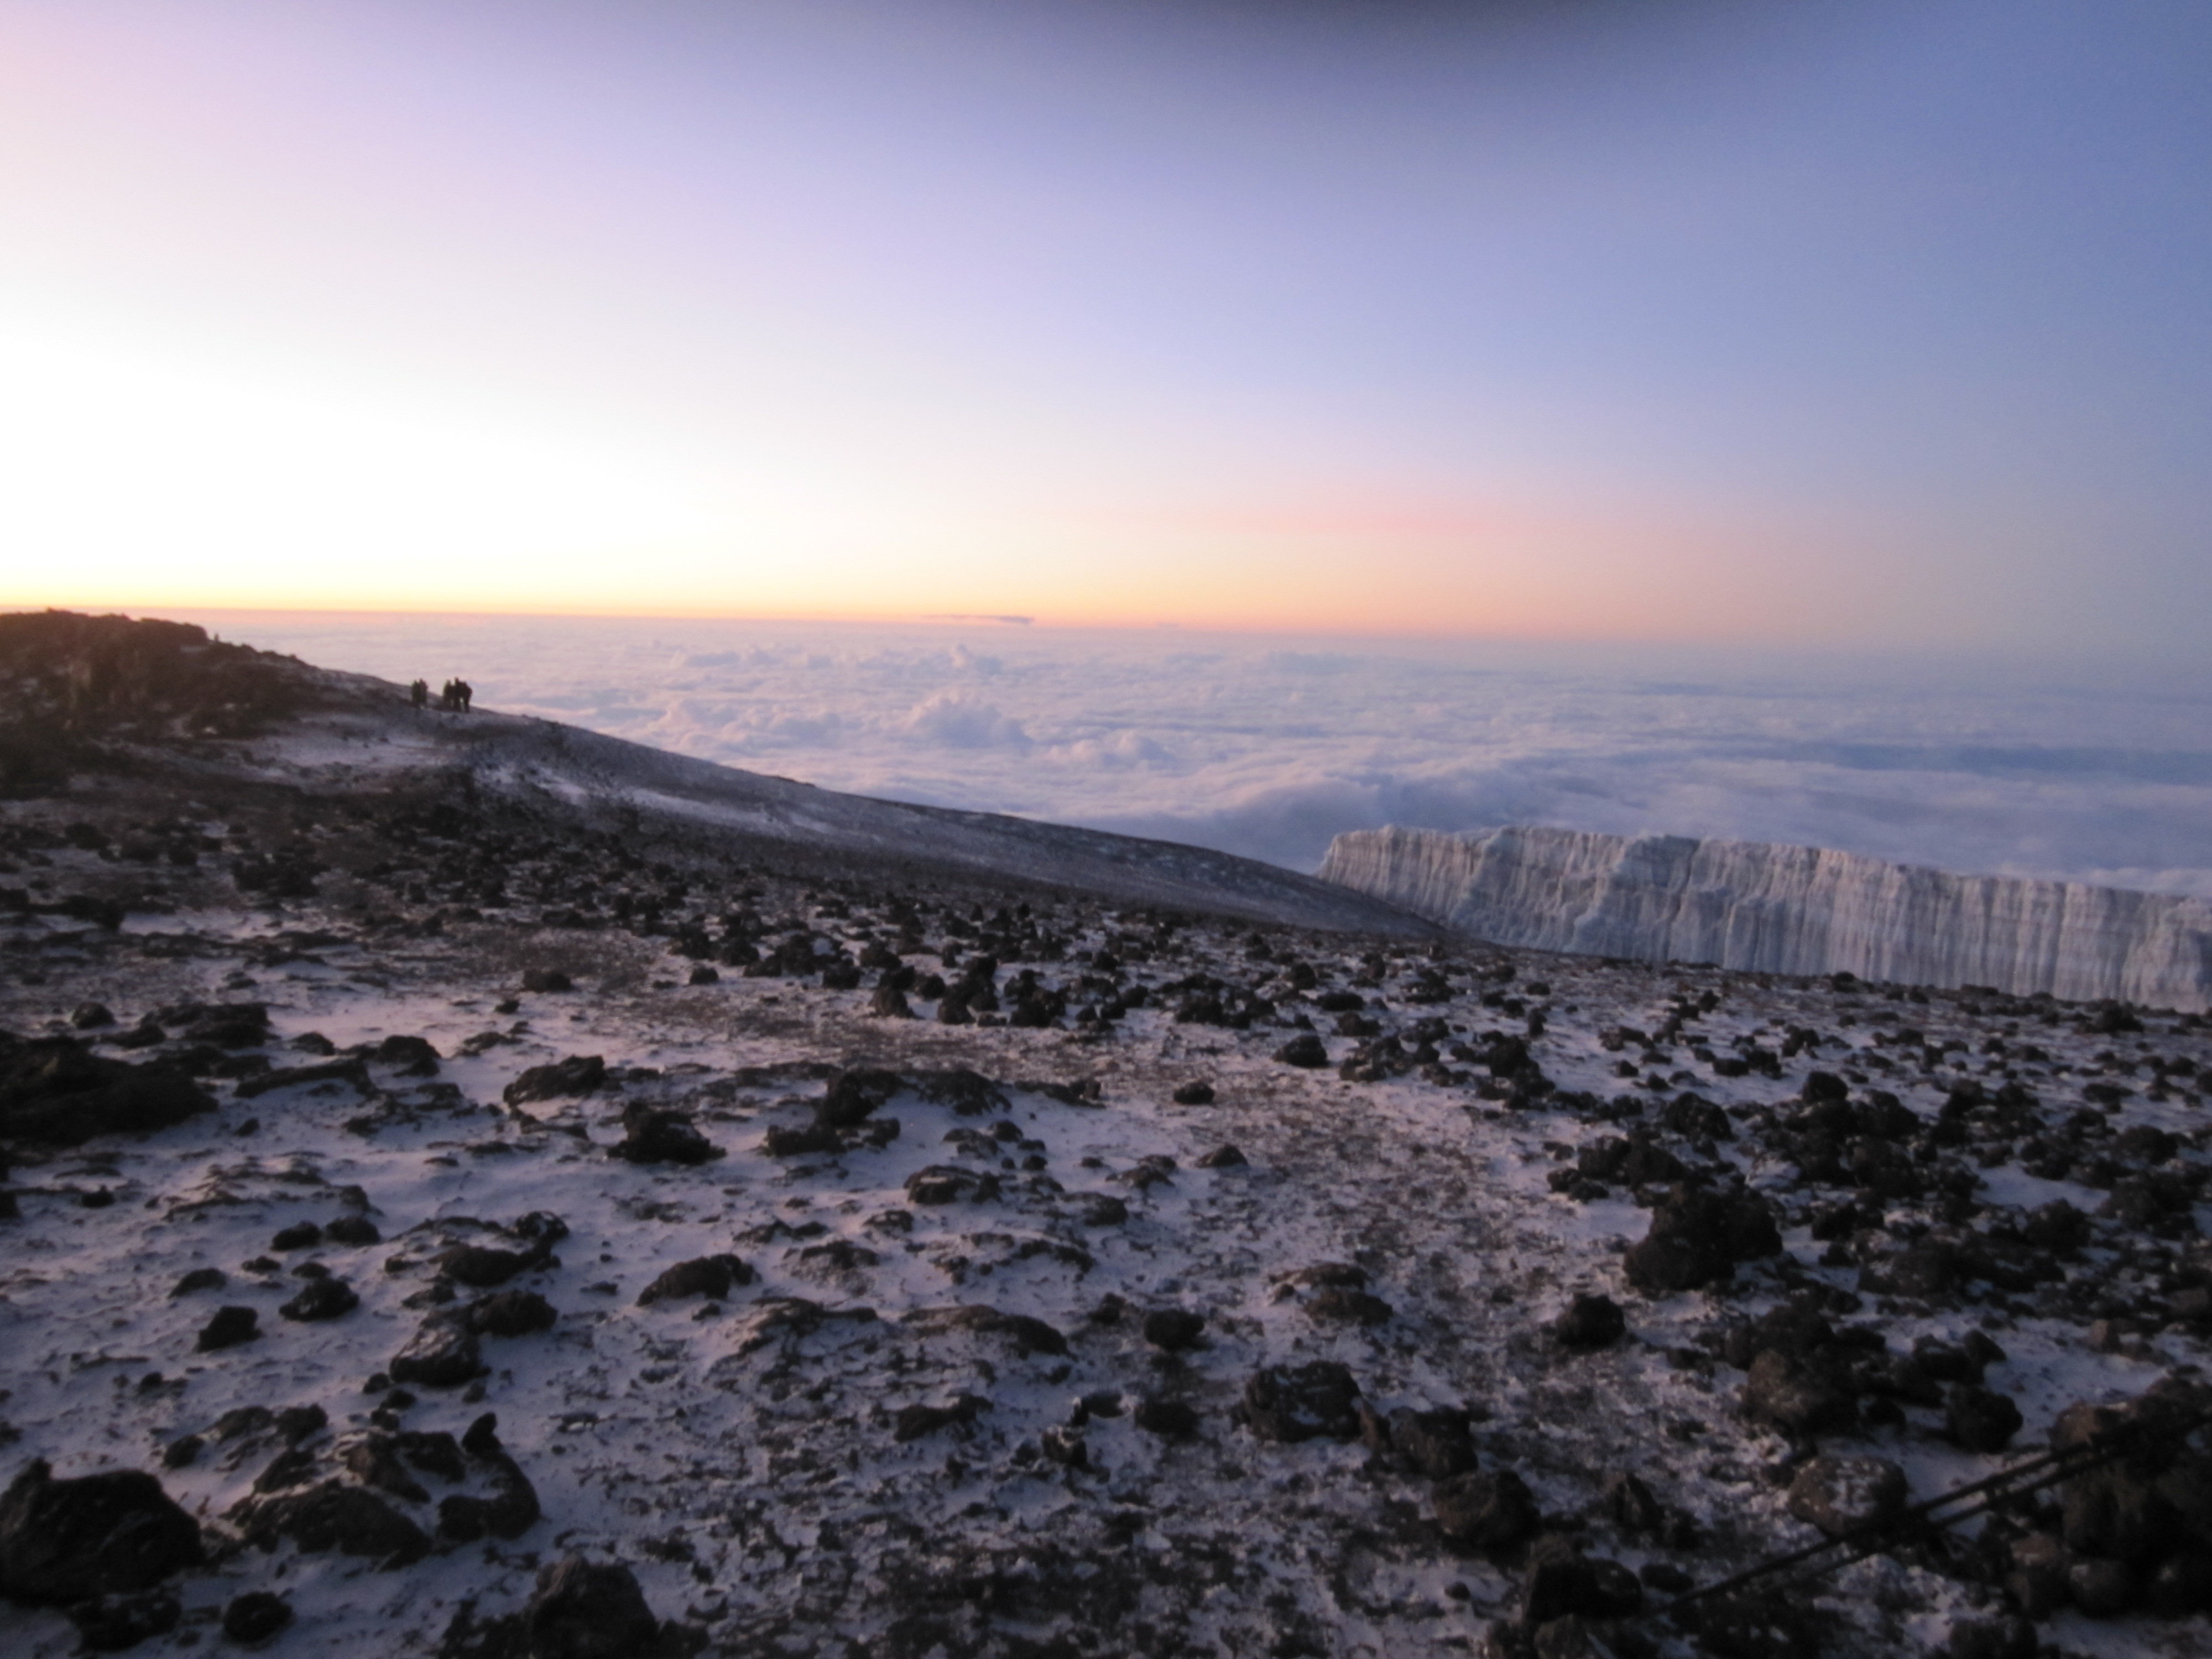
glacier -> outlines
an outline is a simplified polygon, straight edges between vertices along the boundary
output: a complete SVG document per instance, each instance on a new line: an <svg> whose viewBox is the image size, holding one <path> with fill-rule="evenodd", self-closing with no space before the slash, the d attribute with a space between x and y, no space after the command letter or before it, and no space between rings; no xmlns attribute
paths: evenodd
<svg viewBox="0 0 2212 1659"><path fill-rule="evenodd" d="M2021 996L2046 992L2065 1000L2112 1000L2198 1012L2212 1003L2212 905L2198 899L2054 880L1955 874L1819 848L1650 835L1635 837L1524 825L1463 833L1389 827L1335 836L1318 872L1322 878L1427 918L1454 932L1506 945L1642 960L1711 963L1729 969L1803 975L1848 971L1863 979L1942 986L1984 985Z"/></svg>

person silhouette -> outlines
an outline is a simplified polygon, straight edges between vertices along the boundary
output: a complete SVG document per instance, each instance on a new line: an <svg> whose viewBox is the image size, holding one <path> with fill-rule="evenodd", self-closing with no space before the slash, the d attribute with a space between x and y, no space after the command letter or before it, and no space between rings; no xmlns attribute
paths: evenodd
<svg viewBox="0 0 2212 1659"><path fill-rule="evenodd" d="M466 681L457 678L453 684L459 710L464 713L470 712L474 690Z"/></svg>
<svg viewBox="0 0 2212 1659"><path fill-rule="evenodd" d="M426 708L428 702L429 689L426 681L418 678L412 682L410 688L411 706L418 710Z"/></svg>

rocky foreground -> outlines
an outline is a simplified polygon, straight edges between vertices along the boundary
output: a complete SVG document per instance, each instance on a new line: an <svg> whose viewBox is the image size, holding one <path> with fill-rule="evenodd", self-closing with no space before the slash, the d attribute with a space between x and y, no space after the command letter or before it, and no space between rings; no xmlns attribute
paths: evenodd
<svg viewBox="0 0 2212 1659"><path fill-rule="evenodd" d="M276 787L197 750L191 784L112 752L0 801L0 1651L233 1647L350 1655L1546 1655L2193 1654L2212 1646L2212 1457L2203 1447L2212 1254L2202 1239L2212 1032L2196 1014L1676 968L1223 920L1020 883L823 862L597 824L557 803ZM2055 1445L2129 1451L1944 1532L1905 1510ZM1691 1594L1830 1536L1872 1552L1821 1576Z"/></svg>

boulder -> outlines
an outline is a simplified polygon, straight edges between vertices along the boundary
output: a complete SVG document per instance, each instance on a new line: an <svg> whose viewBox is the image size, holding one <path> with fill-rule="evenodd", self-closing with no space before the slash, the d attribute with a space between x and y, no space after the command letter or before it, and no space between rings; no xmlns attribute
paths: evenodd
<svg viewBox="0 0 2212 1659"><path fill-rule="evenodd" d="M62 1604L148 1590L173 1573L202 1561L202 1544L198 1525L167 1495L155 1476L138 1471L106 1471L73 1480L55 1480L46 1462L36 1459L22 1469L0 1497L0 1595L24 1602Z"/></svg>
<svg viewBox="0 0 2212 1659"><path fill-rule="evenodd" d="M665 1269L639 1294L638 1306L648 1306L663 1300L694 1296L718 1301L726 1298L732 1288L752 1283L755 1273L746 1263L733 1255L719 1254L678 1262Z"/></svg>
<svg viewBox="0 0 2212 1659"><path fill-rule="evenodd" d="M858 1126L905 1087L905 1080L896 1073L879 1068L857 1067L842 1070L830 1079L822 1099L815 1103L816 1122L827 1128L846 1128Z"/></svg>
<svg viewBox="0 0 2212 1659"><path fill-rule="evenodd" d="M477 1337L459 1316L441 1312L425 1320L408 1344L395 1355L387 1370L394 1383L410 1383L434 1388L460 1387L475 1379L483 1370Z"/></svg>
<svg viewBox="0 0 2212 1659"><path fill-rule="evenodd" d="M1536 1531L1540 1516L1534 1497L1523 1480L1510 1471L1471 1471L1436 1483L1431 1499L1439 1530L1450 1543L1464 1547L1491 1552L1508 1551L1528 1540Z"/></svg>
<svg viewBox="0 0 2212 1659"><path fill-rule="evenodd" d="M1763 1421L1796 1437L1848 1427L1856 1421L1856 1402L1822 1364L1769 1348L1758 1354L1750 1368L1743 1396L1745 1413L1755 1421Z"/></svg>
<svg viewBox="0 0 2212 1659"><path fill-rule="evenodd" d="M503 1090L502 1099L508 1105L587 1095L602 1086L606 1079L606 1067L602 1056L568 1056L556 1062L526 1069Z"/></svg>
<svg viewBox="0 0 2212 1659"><path fill-rule="evenodd" d="M1146 1341L1168 1352L1182 1352L1195 1345L1208 1322L1204 1313L1182 1309L1163 1309L1146 1313L1141 1328Z"/></svg>
<svg viewBox="0 0 2212 1659"><path fill-rule="evenodd" d="M1612 1346L1626 1334L1626 1322L1624 1312L1611 1298L1601 1295L1577 1294L1553 1323L1552 1329L1557 1340L1569 1350L1585 1351Z"/></svg>
<svg viewBox="0 0 2212 1659"><path fill-rule="evenodd" d="M303 1322L324 1322L341 1317L359 1305L360 1297L345 1281L334 1276L310 1279L298 1293L281 1305L278 1311L283 1318Z"/></svg>
<svg viewBox="0 0 2212 1659"><path fill-rule="evenodd" d="M1900 1466L1889 1461L1873 1457L1820 1455L1808 1460L1799 1468L1789 1489L1786 1502L1790 1514L1834 1538L1893 1522L1905 1509L1910 1498L1906 1478Z"/></svg>
<svg viewBox="0 0 2212 1659"><path fill-rule="evenodd" d="M572 1554L543 1568L523 1616L530 1659L644 1659L659 1650L660 1627L630 1569L622 1565L597 1565Z"/></svg>
<svg viewBox="0 0 2212 1659"><path fill-rule="evenodd" d="M666 1164L696 1165L722 1158L723 1152L698 1132L687 1113L651 1108L641 1102L632 1102L623 1110L624 1139L611 1149L611 1155L638 1164Z"/></svg>
<svg viewBox="0 0 2212 1659"><path fill-rule="evenodd" d="M0 1048L0 1139L72 1147L100 1134L153 1133L215 1109L216 1102L186 1076L150 1066L137 1066L94 1054L73 1038L34 1038L10 1050Z"/></svg>
<svg viewBox="0 0 2212 1659"><path fill-rule="evenodd" d="M1262 1369L1248 1380L1238 1416L1261 1439L1294 1443L1318 1437L1348 1441L1360 1433L1359 1387L1346 1367L1334 1361L1313 1361L1302 1365L1279 1365Z"/></svg>

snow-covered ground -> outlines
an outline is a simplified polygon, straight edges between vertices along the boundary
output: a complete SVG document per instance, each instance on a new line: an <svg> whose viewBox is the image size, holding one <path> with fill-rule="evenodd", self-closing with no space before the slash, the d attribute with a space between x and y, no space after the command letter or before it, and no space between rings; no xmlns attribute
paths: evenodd
<svg viewBox="0 0 2212 1659"><path fill-rule="evenodd" d="M275 1590L298 1615L281 1647L341 1655L464 1652L563 1554L629 1563L656 1613L728 1654L1470 1653L1519 1607L1520 1557L1455 1547L1437 1531L1429 1480L1360 1440L1267 1441L1234 1416L1262 1367L1340 1361L1374 1410L1464 1408L1481 1466L1525 1479L1548 1525L1653 1578L1646 1603L1817 1536L1784 1507L1801 1443L1747 1415L1723 1333L1791 1297L1899 1353L1978 1328L2002 1348L1984 1381L2018 1402L2031 1449L2070 1401L2128 1397L2206 1358L2179 1291L2212 1280L2187 1199L2151 1233L2106 1219L2071 1258L2014 1249L2028 1212L2062 1197L2089 1214L2150 1170L2203 1196L2207 1029L2168 1015L2116 1032L2079 1007L1637 965L1184 917L1077 896L1001 906L983 890L636 860L599 836L311 799L174 815L198 866L148 864L115 820L106 855L59 843L97 799L7 805L3 884L39 899L131 889L138 908L114 931L53 912L15 916L0 943L0 1030L77 1034L100 1054L198 1070L215 1109L150 1136L14 1149L17 1220L0 1224L0 1403L12 1466L150 1470L207 1530L210 1563L173 1579L182 1620L142 1651L199 1644L241 1591ZM436 1499L486 1486L412 1468L426 1502L374 1488L435 1542L413 1563L251 1543L252 1488L286 1449L274 1413L319 1407L304 1479L361 1486L379 1435L462 1433L487 1410L544 1514L514 1540L439 1538ZM1623 1271L1665 1188L1577 1179L1577 1158L1635 1128L1718 1190L1737 1176L1774 1206L1785 1249L1706 1290L1642 1295ZM1879 1556L1793 1595L1842 1654L1925 1651L1961 1616L2000 1609L1998 1587L1923 1549ZM469 1243L530 1253L522 1217L550 1212L567 1233L512 1280L558 1310L550 1330L483 1340L478 1384L367 1392L426 1321L485 1294L441 1275L441 1254ZM1895 1143L1911 1178L1887 1195L1804 1177L1801 1097L1814 1070L1899 1096L1921 1127ZM1819 1446L1894 1459L1923 1498L2002 1464L1945 1439L1942 1409L1873 1394ZM905 1079L839 1151L774 1156L766 1137L811 1123L836 1067L887 1067ZM2204 1621L2062 1613L2041 1633L2080 1654L2184 1654L2212 1640ZM797 938L812 963L888 951L915 973L911 1020L871 1014L882 957L853 990L738 964ZM1863 1285L1901 1254L1940 1240L1984 1245L2027 1271L1904 1296ZM700 1164L635 1164L610 1155L641 1103L683 1113L724 1155ZM919 981L956 978L983 952L997 957L994 1023L944 1024ZM434 1074L405 1075L406 1047L368 1050L360 1077L264 1088L268 1071L410 1036L437 1051ZM317 849L312 897L240 894L235 870L288 844ZM1578 1352L1550 1328L1576 1292L1609 1295L1627 1311L1624 1340ZM672 1263L727 1253L754 1275L721 1297L639 1297ZM0 1649L34 1659L77 1644L60 1611L0 1606ZM502 1103L524 1071L577 1055L605 1060L588 1091ZM2027 1111L1966 1113L1954 1143L1929 1132L1955 1084L2028 1091ZM302 1323L278 1311L318 1265L360 1296L340 1317ZM1624 1528L1607 1482L1625 1473L1646 1481L1667 1516L1656 1532ZM253 1308L259 1340L203 1353L194 1340L220 1304ZM996 1194L921 1203L908 1182L933 1167L994 1181ZM281 1229L366 1217L378 1242L276 1247ZM188 1035L226 1005L262 1004L268 1029L211 1042ZM1147 1312L1204 1314L1196 1345L1171 1352L1145 1339ZM1492 1073L1506 1037L1522 1039L1551 1090ZM963 1113L932 1079L957 1067L997 1084ZM1139 1401L1190 1407L1188 1434L1139 1427ZM1677 1652L1687 1638L1655 1615L1619 1638ZM1324 1044L1325 1068L1275 1059L1304 1024ZM1812 1224L1846 1199L1872 1212L1822 1242ZM1049 1023L1012 1025L1029 972ZM166 1008L159 1042L112 1045ZM524 975L550 969L574 988L526 992ZM173 1295L185 1274L209 1268L222 1285ZM1380 1310L1327 1289L1358 1277ZM89 1001L117 1023L70 1027Z"/></svg>

